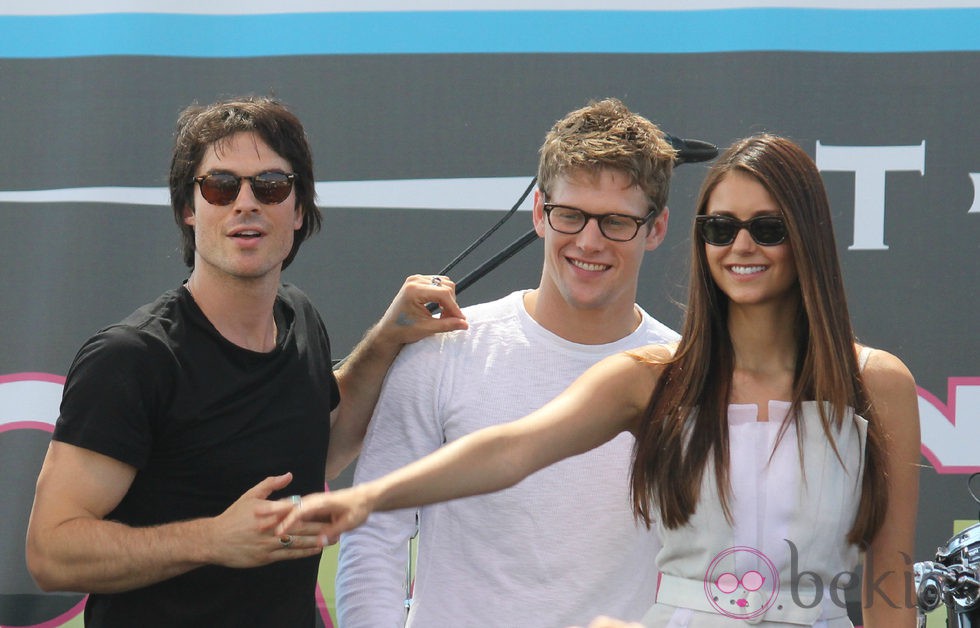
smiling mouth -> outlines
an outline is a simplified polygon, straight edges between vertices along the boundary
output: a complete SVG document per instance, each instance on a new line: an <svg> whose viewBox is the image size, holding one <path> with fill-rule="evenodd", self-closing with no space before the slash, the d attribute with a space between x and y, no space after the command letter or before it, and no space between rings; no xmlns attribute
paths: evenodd
<svg viewBox="0 0 980 628"><path fill-rule="evenodd" d="M731 272L738 275L748 275L764 271L768 267L760 265L755 266L734 266L730 267Z"/></svg>
<svg viewBox="0 0 980 628"><path fill-rule="evenodd" d="M571 259L569 257L568 261L574 266L581 269L592 272L600 272L609 269L611 266L603 264L592 263Z"/></svg>

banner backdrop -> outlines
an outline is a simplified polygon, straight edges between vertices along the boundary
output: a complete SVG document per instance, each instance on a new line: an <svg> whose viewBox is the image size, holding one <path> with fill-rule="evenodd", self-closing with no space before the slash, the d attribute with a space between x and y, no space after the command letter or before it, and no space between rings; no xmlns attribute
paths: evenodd
<svg viewBox="0 0 980 628"><path fill-rule="evenodd" d="M23 544L34 484L57 413L64 373L83 340L186 278L166 189L174 121L185 105L245 94L274 95L289 104L305 123L314 150L319 201L325 212L324 231L306 244L284 278L307 291L326 321L339 358L381 314L407 273L435 273L513 205L536 171L536 151L552 122L590 100L614 95L676 136L705 139L722 147L745 135L767 130L794 138L816 159L828 187L855 328L860 340L901 355L917 378L924 445L916 560L930 559L958 522L976 522L979 508L967 489L968 475L980 469L980 341L976 332L980 227L980 116L980 2L737 2L578 2L572 10L557 2L421 2L408 12L393 2L279 2L275 10L249 3L46 1L0 11L0 463L0 626L78 626L81 594L41 594L25 570ZM648 257L638 298L642 306L675 329L680 324L694 196L707 165L679 167L670 197L671 219L667 241ZM464 306L537 284L541 245L534 243L460 295ZM452 275L457 279L531 227L527 204ZM320 589L324 625L331 626L332 584L328 557Z"/></svg>

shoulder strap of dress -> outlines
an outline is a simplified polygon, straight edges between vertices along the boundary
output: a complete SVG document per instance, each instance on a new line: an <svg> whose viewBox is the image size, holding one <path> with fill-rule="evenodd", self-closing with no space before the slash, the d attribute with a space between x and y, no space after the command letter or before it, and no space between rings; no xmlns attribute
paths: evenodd
<svg viewBox="0 0 980 628"><path fill-rule="evenodd" d="M863 346L862 347L858 355L859 369L862 373L864 369L873 350L870 346Z"/></svg>

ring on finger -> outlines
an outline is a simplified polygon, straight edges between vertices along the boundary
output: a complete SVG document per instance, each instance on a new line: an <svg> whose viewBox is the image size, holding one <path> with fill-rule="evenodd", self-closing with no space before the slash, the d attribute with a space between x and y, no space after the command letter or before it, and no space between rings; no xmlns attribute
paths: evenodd
<svg viewBox="0 0 980 628"><path fill-rule="evenodd" d="M442 282L441 277L437 276L433 276L430 281L431 285L438 286L440 286Z"/></svg>
<svg viewBox="0 0 980 628"><path fill-rule="evenodd" d="M291 535L284 535L277 538L282 548L287 548L291 546L294 541L294 537Z"/></svg>
<svg viewBox="0 0 980 628"><path fill-rule="evenodd" d="M302 508L302 497L299 495L291 495L289 499L294 507L298 508Z"/></svg>

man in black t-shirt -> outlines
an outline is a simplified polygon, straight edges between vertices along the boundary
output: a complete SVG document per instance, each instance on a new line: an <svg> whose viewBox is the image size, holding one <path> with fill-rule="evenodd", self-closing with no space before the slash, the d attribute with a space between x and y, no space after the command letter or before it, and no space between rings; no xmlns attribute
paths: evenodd
<svg viewBox="0 0 980 628"><path fill-rule="evenodd" d="M27 566L42 589L90 592L85 614L86 626L315 626L314 591L322 543L315 534L274 535L274 519L261 514L263 504L318 490L356 457L386 370L402 345L435 332L466 328L449 279L410 276L386 313L337 372L333 373L328 336L319 314L300 290L281 283L281 271L293 260L301 243L318 230L321 218L315 199L311 153L300 121L280 103L267 99L242 99L186 109L179 119L170 176L171 201L191 273L186 283L96 334L79 351L68 373L60 415L38 481L27 537ZM443 315L433 318L424 305L438 302Z"/></svg>

